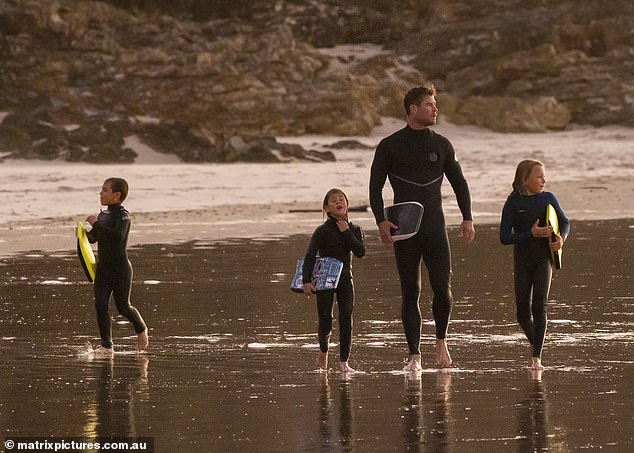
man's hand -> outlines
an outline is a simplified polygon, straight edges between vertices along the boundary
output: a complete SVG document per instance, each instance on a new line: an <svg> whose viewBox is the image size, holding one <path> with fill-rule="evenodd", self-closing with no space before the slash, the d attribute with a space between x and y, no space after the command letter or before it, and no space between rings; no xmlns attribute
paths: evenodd
<svg viewBox="0 0 634 453"><path fill-rule="evenodd" d="M472 220L464 220L461 224L460 228L459 235L463 240L467 244L473 241L475 237L475 230L474 225Z"/></svg>
<svg viewBox="0 0 634 453"><path fill-rule="evenodd" d="M387 244L392 244L393 242L391 235L391 231L398 228L398 226L387 220L384 220L377 225L380 233L382 243Z"/></svg>

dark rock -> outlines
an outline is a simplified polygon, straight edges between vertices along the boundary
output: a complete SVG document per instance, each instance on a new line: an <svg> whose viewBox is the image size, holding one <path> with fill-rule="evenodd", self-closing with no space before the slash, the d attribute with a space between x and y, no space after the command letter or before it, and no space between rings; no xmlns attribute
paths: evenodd
<svg viewBox="0 0 634 453"><path fill-rule="evenodd" d="M355 149L370 150L375 148L374 146L370 146L360 142L357 140L341 140L324 146L329 148L336 149Z"/></svg>
<svg viewBox="0 0 634 453"><path fill-rule="evenodd" d="M476 124L502 131L540 131L566 128L569 123L634 125L634 3L626 2L555 0L429 0L379 1L221 0L216 1L118 0L0 0L0 111L9 113L0 126L0 155L30 158L126 162L134 160L134 152L124 147L124 138L136 134L158 151L176 154L186 161L211 162L244 160L263 162L292 159L322 160L333 157L271 144L268 137L311 133L350 136L368 134L384 116L403 117L402 95L408 88L430 78L439 87L441 113L460 124ZM364 56L341 48L341 44L375 45ZM160 127L142 127L136 118L153 118ZM246 145L232 146L238 136Z"/></svg>

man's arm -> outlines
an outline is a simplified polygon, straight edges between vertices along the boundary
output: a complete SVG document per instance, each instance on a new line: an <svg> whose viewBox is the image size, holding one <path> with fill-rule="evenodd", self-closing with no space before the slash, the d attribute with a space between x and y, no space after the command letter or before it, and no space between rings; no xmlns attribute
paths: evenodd
<svg viewBox="0 0 634 453"><path fill-rule="evenodd" d="M460 165L455 156L455 151L450 143L447 143L450 149L445 166L445 172L454 192L460 210L463 218L460 228L459 236L467 243L471 242L475 237L475 231L471 208L471 198L468 184L464 176Z"/></svg>
<svg viewBox="0 0 634 453"><path fill-rule="evenodd" d="M391 233L392 229L398 228L397 226L385 219L384 210L384 203L382 195L382 191L386 181L389 169L389 156L384 141L381 141L377 147L371 168L369 186L369 195L370 205L378 227L382 242L388 244L392 244Z"/></svg>
<svg viewBox="0 0 634 453"><path fill-rule="evenodd" d="M386 181L388 172L388 166L387 151L385 148L384 141L381 141L377 147L371 167L369 185L369 199L371 208L377 225L385 220L384 213L384 203L382 195L382 191Z"/></svg>

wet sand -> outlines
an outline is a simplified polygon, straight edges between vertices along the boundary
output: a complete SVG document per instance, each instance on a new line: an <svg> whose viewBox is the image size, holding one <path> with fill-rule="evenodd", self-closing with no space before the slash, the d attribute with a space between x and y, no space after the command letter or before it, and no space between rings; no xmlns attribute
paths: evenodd
<svg viewBox="0 0 634 453"><path fill-rule="evenodd" d="M433 366L433 327L428 287L423 291L423 373L403 375L406 348L399 317L400 291L390 248L380 245L374 229L367 229L368 256L355 262L356 305L351 366L363 372L347 377L336 371L338 333L334 333L329 374L315 372L317 351L315 302L287 289L296 258L303 254L309 238L304 234L263 239L238 239L138 245L129 250L135 273L132 299L150 326L151 349L142 354L135 353L131 326L117 317L113 328L117 353L113 360L96 360L81 354L87 341L97 343L91 286L85 281L71 245L67 251L28 252L0 259L0 423L6 436L75 436L90 440L100 436L153 437L156 452L230 451L295 452L338 451L472 451L631 451L634 446L634 359L634 297L631 278L634 220L576 221L564 254L564 269L555 273L549 303L549 326L543 358L546 370L539 375L526 370L528 347L514 319L510 248L499 245L496 226L479 226L477 242L467 247L456 239L456 229L450 231L454 264L453 290L455 301L448 343L456 366L440 371Z"/></svg>

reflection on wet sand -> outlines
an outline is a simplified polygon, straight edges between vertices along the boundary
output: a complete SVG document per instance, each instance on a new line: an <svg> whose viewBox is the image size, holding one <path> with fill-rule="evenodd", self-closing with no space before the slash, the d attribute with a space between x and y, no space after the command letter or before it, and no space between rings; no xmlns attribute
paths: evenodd
<svg viewBox="0 0 634 453"><path fill-rule="evenodd" d="M518 422L517 447L517 452L538 451L545 451L549 449L548 423L548 406L545 385L542 379L543 370L532 370L528 372L529 378L526 387L526 398L518 403L518 413L517 418Z"/></svg>
<svg viewBox="0 0 634 453"><path fill-rule="evenodd" d="M352 361L361 372L346 376L337 372L315 373L316 324L313 300L291 292L288 287L296 256L303 254L307 238L302 236L263 241L253 240L144 246L130 249L136 270L132 298L146 316L153 342L146 355L136 354L128 325L112 324L118 350L113 360L77 360L76 349L88 341L97 342L92 292L73 253L34 253L0 260L0 424L10 436L134 436L154 438L157 452L232 451L285 452L343 451L368 452L413 451L470 452L556 450L634 451L634 361L630 358L634 339L634 296L631 283L632 226L626 221L574 224L575 234L567 241L566 267L554 275L549 306L549 327L544 354L545 371L533 377L526 368L525 342L515 322L510 251L490 246L497 238L496 227L480 227L478 243L468 249L456 243L453 288L455 302L448 340L455 366L442 372L435 369L429 288L423 289L423 371L416 376L402 375L402 359L407 352L399 314L400 298L395 266L385 264L390 249L380 248L378 236L367 235L368 255L354 268L357 285Z"/></svg>
<svg viewBox="0 0 634 453"><path fill-rule="evenodd" d="M90 441L95 441L100 438L119 437L141 437L137 429L136 413L148 412L148 408L143 406L149 404L148 368L149 358L144 355L130 355L117 355L111 359L97 358L88 355L83 358L89 365L86 369L86 379L94 383L95 400L87 403L85 410L86 418L83 429L83 436Z"/></svg>
<svg viewBox="0 0 634 453"><path fill-rule="evenodd" d="M320 447L321 451L343 451L345 452L354 451L354 425L352 391L350 384L351 376L340 373L341 379L332 384L337 395L334 397L338 399L338 407L334 406L332 390L328 373L324 372L319 372L320 392L320 414L319 421Z"/></svg>
<svg viewBox="0 0 634 453"><path fill-rule="evenodd" d="M404 402L402 410L404 441L404 451L426 451L433 446L434 451L445 452L450 450L450 429L452 422L450 412L451 371L447 370L438 370L435 375L424 375L420 372L408 372L404 373L405 386L403 398ZM427 389L429 395L424 394L423 380L435 379L435 387Z"/></svg>

